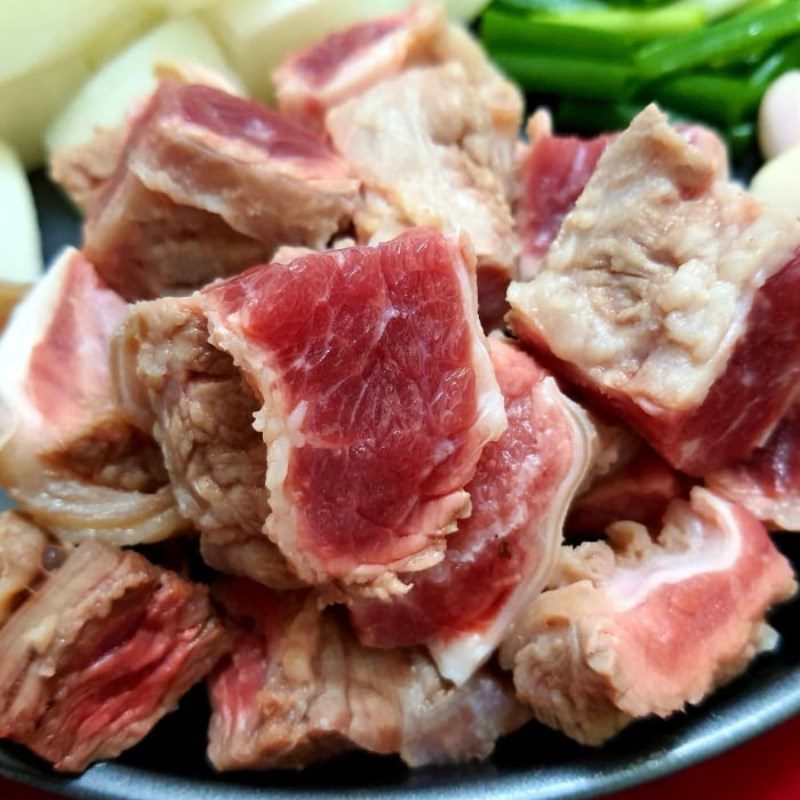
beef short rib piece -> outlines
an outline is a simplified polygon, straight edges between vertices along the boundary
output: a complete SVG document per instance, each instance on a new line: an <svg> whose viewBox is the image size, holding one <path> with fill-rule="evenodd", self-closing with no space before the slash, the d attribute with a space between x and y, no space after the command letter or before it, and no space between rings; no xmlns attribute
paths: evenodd
<svg viewBox="0 0 800 800"><path fill-rule="evenodd" d="M588 417L562 394L551 376L511 343L490 338L490 351L510 424L501 438L485 446L474 477L467 488L472 501L472 514L459 522L458 530L450 536L443 562L417 575L400 576L412 586L408 593L385 600L354 600L349 609L357 632L364 645L386 647L426 644L444 677L461 683L472 675L497 647L515 618L541 591L550 576L560 548L565 513L590 461L594 432Z"/></svg>
<svg viewBox="0 0 800 800"><path fill-rule="evenodd" d="M132 124L125 146L125 154L94 204L85 226L85 252L111 286L129 300L188 292L220 276L228 275L265 260L283 243L322 248L340 229L348 227L358 188L341 159L316 135L269 108L210 86L164 81Z"/></svg>
<svg viewBox="0 0 800 800"><path fill-rule="evenodd" d="M0 408L0 485L37 521L61 539L101 538L117 544L134 544L167 538L188 527L176 508L158 448L148 432L134 425L117 400L112 381L109 360L110 343L115 328L127 313L127 304L109 288L79 251L67 249L17 308L0 341Z"/></svg>
<svg viewBox="0 0 800 800"><path fill-rule="evenodd" d="M209 735L209 759L217 770L301 767L319 759L356 747L380 754L398 753L411 766L489 756L498 737L520 726L529 716L506 682L486 668L460 688L445 683L425 654L417 649L372 650L360 645L335 610L320 611L318 597L299 592L275 593L244 579L229 579L217 588L217 596L230 618L235 631L233 652L221 662L209 680L212 714Z"/></svg>
<svg viewBox="0 0 800 800"><path fill-rule="evenodd" d="M0 736L22 743L63 771L80 771L95 761L114 757L141 740L162 716L174 709L182 694L208 673L229 645L226 633L214 617L206 590L148 563L142 556L94 541L82 542L0 630Z"/></svg>
<svg viewBox="0 0 800 800"><path fill-rule="evenodd" d="M796 398L786 414L780 421L766 443L752 452L748 457L727 468L708 474L705 478L707 485L717 492L743 505L769 527L790 531L800 531L800 403Z"/></svg>
<svg viewBox="0 0 800 800"><path fill-rule="evenodd" d="M530 281L509 287L510 321L515 331L561 375L578 384L594 401L619 415L640 432L661 455L677 469L697 476L735 462L763 442L788 405L800 375L800 318L795 312L800 294L800 221L759 204L735 185L720 179L717 159L667 123L665 116L651 105L606 150L574 209L568 214L540 272Z"/></svg>
<svg viewBox="0 0 800 800"><path fill-rule="evenodd" d="M763 620L771 606L789 599L797 589L790 565L774 546L763 526L743 507L729 503L705 489L694 488L689 502L677 500L669 507L658 540L652 541L643 526L624 521L609 528L610 543L586 543L565 554L560 585L537 598L501 649L501 664L513 670L518 696L530 704L537 719L583 743L599 745L635 719L653 714L665 717L705 698L714 688L738 675L761 650L774 646L776 634Z"/></svg>
<svg viewBox="0 0 800 800"><path fill-rule="evenodd" d="M506 425L503 401L478 321L473 259L464 238L448 238L429 230L415 230L376 247L351 247L256 267L239 276L206 288L196 296L209 324L211 344L229 354L263 405L255 419L267 445L267 484L271 509L264 528L302 580L315 584L335 582L385 594L404 590L396 573L422 570L442 560L446 537L471 508L466 488L486 443L499 437Z"/></svg>

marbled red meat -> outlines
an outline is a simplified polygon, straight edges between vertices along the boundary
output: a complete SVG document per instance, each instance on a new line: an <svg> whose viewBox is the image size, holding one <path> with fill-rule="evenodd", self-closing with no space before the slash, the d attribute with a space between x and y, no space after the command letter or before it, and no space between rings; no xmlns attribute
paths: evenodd
<svg viewBox="0 0 800 800"><path fill-rule="evenodd" d="M53 763L59 771L80 771L94 761L113 757L140 741L163 715L173 710L182 694L208 672L228 647L228 639L213 614L206 590L148 563L141 555L92 541L80 544L0 630L0 737L16 740Z"/></svg>
<svg viewBox="0 0 800 800"><path fill-rule="evenodd" d="M109 355L112 333L127 312L126 303L104 283L81 253L68 248L17 309L0 342L0 410L0 485L37 521L61 538L73 540L96 536L118 544L134 544L167 538L188 527L177 510L158 449L147 432L134 424L116 398L110 372Z"/></svg>
<svg viewBox="0 0 800 800"><path fill-rule="evenodd" d="M694 488L689 502L677 500L668 508L658 540L652 541L645 527L624 521L609 528L610 543L596 542L565 550L559 582L533 602L501 649L501 664L513 670L518 696L530 704L537 719L584 743L599 745L635 719L653 714L664 717L702 700L712 689L738 675L760 651L774 647L777 635L764 621L769 608L792 597L797 588L790 565L775 547L764 528L748 511L701 488Z"/></svg>
<svg viewBox="0 0 800 800"><path fill-rule="evenodd" d="M762 443L788 406L800 375L800 318L793 312L800 297L800 223L792 217L762 205L735 185L720 179L719 158L672 127L655 107L649 107L606 150L574 209L567 216L542 268L532 280L509 287L510 321L516 332L560 375L579 385L597 404L623 417L676 469L698 476L733 463Z"/></svg>
<svg viewBox="0 0 800 800"><path fill-rule="evenodd" d="M348 227L358 187L345 165L320 137L265 106L210 86L182 84L164 81L131 126L120 163L90 211L85 230L85 251L111 286L130 300L190 291L219 276L228 275L268 259L281 244L324 247L339 230Z"/></svg>
<svg viewBox="0 0 800 800"><path fill-rule="evenodd" d="M766 443L752 452L747 458L726 469L711 473L705 477L707 485L716 491L748 508L754 515L771 527L792 531L800 531L800 403L795 400Z"/></svg>
<svg viewBox="0 0 800 800"><path fill-rule="evenodd" d="M368 646L391 647L426 643L444 677L463 682L491 655L517 614L540 592L550 576L561 541L564 515L590 461L592 428L586 415L562 395L551 376L511 343L490 339L490 351L510 424L501 438L485 447L475 475L467 489L472 501L472 513L449 538L443 562L417 575L400 576L412 586L408 593L387 600L356 600L350 605L350 613L361 641Z"/></svg>
<svg viewBox="0 0 800 800"><path fill-rule="evenodd" d="M209 323L211 343L230 354L264 404L257 420L268 446L267 480L271 509L265 528L302 579L316 584L331 581L371 585L379 591L401 591L396 572L427 568L439 561L457 519L469 513L469 496L463 488L473 475L484 444L500 436L506 424L502 401L477 316L473 259L464 240L418 229L374 248L355 247L304 256L289 262L260 266L203 290L197 297Z"/></svg>
<svg viewBox="0 0 800 800"><path fill-rule="evenodd" d="M230 619L235 636L232 654L222 661L209 680L212 715L209 732L208 758L217 770L299 767L354 747L381 754L398 753L410 766L487 757L498 738L526 722L527 712L515 698L506 680L485 668L459 688L442 680L429 658L419 649L374 650L361 646L335 609L321 610L319 599L307 593L276 593L243 579L223 581L215 593Z"/></svg>

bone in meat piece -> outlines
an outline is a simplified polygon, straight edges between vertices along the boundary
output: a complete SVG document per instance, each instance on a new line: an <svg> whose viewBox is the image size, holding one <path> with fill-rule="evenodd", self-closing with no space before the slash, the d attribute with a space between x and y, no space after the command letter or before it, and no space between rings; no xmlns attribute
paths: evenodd
<svg viewBox="0 0 800 800"><path fill-rule="evenodd" d="M306 593L275 593L244 579L225 580L215 593L230 618L235 632L233 652L221 662L209 680L212 714L209 733L208 757L217 770L299 767L346 750L359 748L381 754L398 753L410 766L488 757L499 737L519 727L529 716L504 680L486 668L461 687L452 686L442 679L427 656L417 649L371 650L360 645L333 608L321 612L318 598Z"/></svg>
<svg viewBox="0 0 800 800"><path fill-rule="evenodd" d="M800 531L800 403L796 399L778 424L766 443L752 452L748 457L727 468L711 473L705 477L706 484L715 491L746 507L769 527L790 531Z"/></svg>
<svg viewBox="0 0 800 800"><path fill-rule="evenodd" d="M464 239L419 229L376 247L346 248L256 267L235 278L204 289L196 296L209 324L211 344L230 354L263 405L256 418L267 445L267 478L271 509L264 528L302 580L315 584L336 582L382 592L403 591L396 573L422 570L439 562L457 520L470 512L469 494L463 489L472 477L484 445L504 432L506 421L502 398L478 321L472 257Z"/></svg>
<svg viewBox="0 0 800 800"><path fill-rule="evenodd" d="M720 179L716 160L667 124L665 116L651 105L606 150L574 209L567 216L542 268L532 281L512 284L508 294L511 326L555 371L580 385L595 401L628 421L674 467L695 476L730 464L762 443L787 407L800 374L800 318L794 313L800 294L800 222L760 204L736 186Z"/></svg>
<svg viewBox="0 0 800 800"><path fill-rule="evenodd" d="M253 426L254 415L261 405L229 355L209 344L207 322L194 298L164 298L134 305L115 343L115 369L119 389L134 416L138 417L160 444L178 506L200 534L200 547L204 560L211 566L224 572L247 576L276 589L300 584L289 570L282 555L262 530L269 508L266 480L267 451L262 437Z"/></svg>
<svg viewBox="0 0 800 800"><path fill-rule="evenodd" d="M186 529L187 523L177 510L158 449L148 433L135 426L117 401L111 381L109 362L110 341L115 327L125 316L127 304L100 279L91 264L77 250L67 249L16 310L0 341L0 362L3 380L0 384L0 484L32 518L61 539L72 541L91 536L126 545L161 540Z"/></svg>
<svg viewBox="0 0 800 800"><path fill-rule="evenodd" d="M181 84L163 81L135 122L125 143L125 155L94 205L85 225L85 252L112 287L130 300L187 292L221 276L229 275L267 259L282 243L321 248L350 221L358 186L342 160L316 135L269 108L209 86Z"/></svg>
<svg viewBox="0 0 800 800"><path fill-rule="evenodd" d="M537 719L583 743L599 745L634 720L653 714L664 717L700 701L716 687L738 675L758 653L773 646L777 635L763 620L771 607L790 598L797 589L790 564L775 548L763 526L749 512L699 487L692 490L690 502L675 500L668 510L659 538L653 542L642 525L621 521L608 529L610 543L588 543L566 553L561 585L540 595L500 649L501 665L513 670L518 696L530 704Z"/></svg>
<svg viewBox="0 0 800 800"><path fill-rule="evenodd" d="M389 647L426 644L443 676L460 683L468 679L494 651L514 619L541 591L552 573L561 542L564 516L591 458L594 430L586 414L560 392L553 378L529 357L507 341L490 338L490 353L505 403L509 425L501 438L485 446L474 477L467 488L472 501L472 514L459 522L458 530L449 537L443 562L416 575L400 576L412 586L408 593L387 599L354 600L349 608L360 641L369 646Z"/></svg>
<svg viewBox="0 0 800 800"><path fill-rule="evenodd" d="M18 741L53 763L57 771L80 771L95 761L114 757L141 740L162 716L174 709L182 694L209 672L230 643L212 612L207 591L147 562L142 556L95 541L82 542L0 629L0 688L0 736Z"/></svg>

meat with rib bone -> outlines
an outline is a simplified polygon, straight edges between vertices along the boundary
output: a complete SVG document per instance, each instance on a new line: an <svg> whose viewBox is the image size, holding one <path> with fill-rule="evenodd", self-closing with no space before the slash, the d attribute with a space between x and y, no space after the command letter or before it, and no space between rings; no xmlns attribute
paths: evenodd
<svg viewBox="0 0 800 800"><path fill-rule="evenodd" d="M266 476L267 453L263 439L253 426L254 415L261 405L229 355L209 344L207 323L194 298L164 298L134 305L116 342L117 380L126 398L160 445L179 509L200 533L200 549L206 563L221 571L244 575L279 589L298 584L275 545L264 535L263 526L269 510Z"/></svg>
<svg viewBox="0 0 800 800"><path fill-rule="evenodd" d="M503 403L478 321L473 258L465 239L419 229L375 247L353 247L300 257L290 262L257 266L237 277L209 286L196 296L209 324L211 344L229 354L263 404L256 423L267 444L267 480L271 509L264 528L301 579L314 584L334 582L384 594L405 590L396 573L423 570L439 562L459 518L469 515L470 501L466 488L486 443L499 437L506 425Z"/></svg>
<svg viewBox="0 0 800 800"><path fill-rule="evenodd" d="M125 154L92 209L85 227L85 251L111 286L130 300L189 292L217 277L229 275L268 258L282 243L322 248L338 232L349 225L358 189L346 166L319 137L265 106L205 85L185 85L166 80L159 87L132 126L125 145Z"/></svg>
<svg viewBox="0 0 800 800"><path fill-rule="evenodd" d="M550 247L554 242L565 217L573 208L595 170L600 157L616 138L616 133L600 135L589 139L553 134L551 117L547 111L539 108L527 123L528 145L523 147L517 178L518 186L515 209L521 242L521 254L519 268L519 281L531 280L539 270ZM701 126L678 124L673 128L686 137L689 142L700 148L714 161L719 178L727 177L727 152L724 144L714 132Z"/></svg>
<svg viewBox="0 0 800 800"><path fill-rule="evenodd" d="M635 719L653 714L664 717L702 700L712 689L739 674L758 653L774 645L776 634L763 620L772 605L789 599L797 589L790 565L774 546L763 526L743 507L729 503L703 488L694 488L689 503L678 499L669 506L659 538L653 542L642 525L620 521L608 530L610 543L588 543L566 553L561 584L538 597L501 648L501 664L513 671L518 696L530 704L537 719L583 743L599 745Z"/></svg>
<svg viewBox="0 0 800 800"><path fill-rule="evenodd" d="M510 136L517 136L523 106L519 90L494 67L475 38L459 25L447 22L445 10L441 5L419 5L399 14L369 20L331 34L290 57L273 75L279 108L311 128L324 129L326 113L331 109L363 93L382 81L394 78L411 67L437 65L454 61L463 67L471 83L480 94L480 104L488 109L498 128L504 128Z"/></svg>
<svg viewBox="0 0 800 800"><path fill-rule="evenodd" d="M63 552L54 540L44 531L27 519L19 511L7 510L0 514L0 628L4 624L19 605L43 580L48 571L56 567L63 557Z"/></svg>
<svg viewBox="0 0 800 800"><path fill-rule="evenodd" d="M177 510L158 449L147 432L137 427L115 399L108 361L112 331L126 314L126 304L97 275L92 265L77 251L68 248L16 310L0 341L0 362L3 380L0 384L0 484L32 518L63 540L97 537L119 544L134 544L168 538L188 526Z"/></svg>
<svg viewBox="0 0 800 800"><path fill-rule="evenodd" d="M119 550L96 541L84 541L67 556L62 566L48 577L36 593L19 608L0 631L0 648L4 654L0 668L0 736L22 743L63 771L80 771L96 760L114 757L143 738L163 715L173 710L182 694L207 674L228 647L227 637L212 612L206 590L152 565L135 552Z"/></svg>
<svg viewBox="0 0 800 800"><path fill-rule="evenodd" d="M708 486L717 492L743 505L757 517L770 527L791 531L800 531L800 403L796 398L765 444L755 450L746 458L729 467L707 475L705 479Z"/></svg>
<svg viewBox="0 0 800 800"><path fill-rule="evenodd" d="M417 649L371 650L360 645L334 609L320 610L318 598L304 593L275 593L241 578L218 586L217 595L235 627L234 647L208 680L212 708L208 755L216 770L298 767L355 747L382 754L397 753L411 766L489 756L498 737L519 727L529 716L504 680L486 668L461 687L454 687L441 679L431 661Z"/></svg>
<svg viewBox="0 0 800 800"><path fill-rule="evenodd" d="M362 199L354 218L358 237L363 241L381 241L393 237L406 228L421 225L452 233L462 230L469 235L478 259L478 281L482 317L489 328L503 316L505 288L514 271L518 247L506 184L512 172L516 135L498 126L460 63L452 62L440 66L409 69L396 78L381 83L329 112L325 122L334 145L363 182Z"/></svg>
<svg viewBox="0 0 800 800"><path fill-rule="evenodd" d="M568 214L542 268L532 281L512 284L508 294L511 326L560 374L579 384L592 399L623 417L673 466L695 476L728 465L762 443L787 407L800 373L800 320L794 312L800 293L800 222L760 204L736 186L720 180L717 160L670 126L659 111L651 105L606 150L574 209Z"/></svg>
<svg viewBox="0 0 800 800"><path fill-rule="evenodd" d="M467 487L472 501L472 514L459 522L458 530L450 536L443 562L416 575L400 576L412 586L406 594L386 600L354 600L349 608L359 639L368 646L391 647L418 644L427 645L443 677L460 683L469 678L497 647L515 618L541 591L553 570L561 542L564 517L573 495L582 480L591 455L594 431L585 413L562 395L552 377L511 343L490 338L490 351L510 424L502 436L484 448L475 476Z"/></svg>
<svg viewBox="0 0 800 800"><path fill-rule="evenodd" d="M112 175L123 154L126 139L137 114L149 98L145 96L134 100L127 112L126 117L120 124L112 126L95 126L91 138L83 143L56 150L49 157L49 175L69 197L80 211L87 211ZM232 94L237 94L237 88L223 76L200 65L189 62L161 62L153 70L158 79L176 81L187 84L202 84L215 87Z"/></svg>

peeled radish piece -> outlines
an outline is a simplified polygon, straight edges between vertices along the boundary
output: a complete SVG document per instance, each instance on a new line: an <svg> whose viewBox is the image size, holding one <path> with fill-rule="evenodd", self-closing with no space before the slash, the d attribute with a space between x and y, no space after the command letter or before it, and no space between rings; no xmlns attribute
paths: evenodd
<svg viewBox="0 0 800 800"><path fill-rule="evenodd" d="M765 164L754 177L750 186L750 192L761 201L778 207L800 218L800 144L796 144Z"/></svg>
<svg viewBox="0 0 800 800"><path fill-rule="evenodd" d="M785 73L773 82L763 97L759 111L758 130L759 144L765 159L772 159L795 145L800 144L800 71L794 70Z"/></svg>
<svg viewBox="0 0 800 800"><path fill-rule="evenodd" d="M7 144L0 142L0 209L4 210L0 216L0 241L3 245L0 251L0 326L4 323L9 311L30 285L38 278L43 266L40 240L33 197L20 159Z"/></svg>
<svg viewBox="0 0 800 800"><path fill-rule="evenodd" d="M136 101L145 98L154 89L156 82L155 68L162 62L175 62L201 66L221 75L229 82L231 91L242 91L241 83L208 30L198 20L187 18L164 23L134 42L110 61L85 84L45 133L45 142L48 153L82 144L90 140L96 127L110 128L121 124Z"/></svg>

